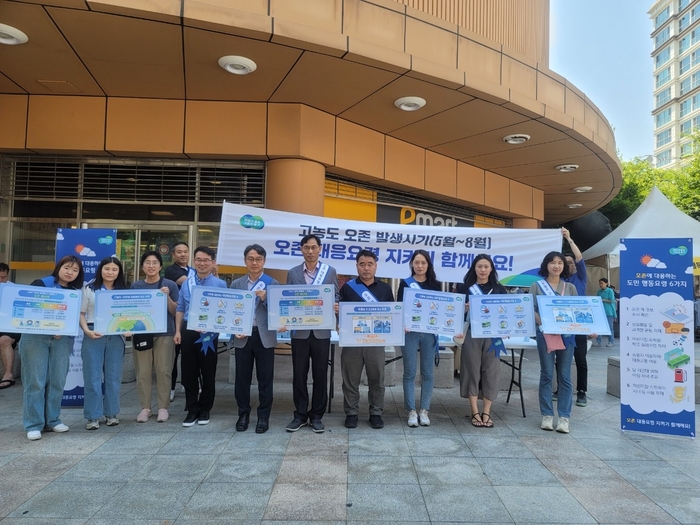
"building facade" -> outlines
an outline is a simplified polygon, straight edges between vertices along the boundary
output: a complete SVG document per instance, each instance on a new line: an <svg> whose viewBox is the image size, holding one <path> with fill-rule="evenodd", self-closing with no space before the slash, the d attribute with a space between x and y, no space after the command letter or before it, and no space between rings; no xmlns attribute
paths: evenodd
<svg viewBox="0 0 700 525"><path fill-rule="evenodd" d="M119 230L120 254L127 262L130 279L138 278L137 260L143 250L167 246L176 239L216 246L222 201L309 214L361 220L487 227L533 228L556 225L588 213L613 199L622 183L612 128L598 108L575 86L549 68L549 0L148 0L0 0L0 45L0 72L0 193L0 259L10 261L21 282L46 269L52 260L55 227L115 227Z"/></svg>
<svg viewBox="0 0 700 525"><path fill-rule="evenodd" d="M655 140L654 153L657 167L670 168L680 166L693 151L693 145L690 135L700 127L700 47L700 0L658 0L652 7L649 12L653 25L651 36L653 43L654 107L653 111Z"/></svg>

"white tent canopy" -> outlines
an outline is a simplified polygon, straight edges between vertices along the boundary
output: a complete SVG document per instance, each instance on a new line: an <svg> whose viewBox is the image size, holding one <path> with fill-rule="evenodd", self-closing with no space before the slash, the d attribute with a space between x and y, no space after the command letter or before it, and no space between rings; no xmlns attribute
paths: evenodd
<svg viewBox="0 0 700 525"><path fill-rule="evenodd" d="M619 267L620 238L682 238L687 237L693 239L693 257L700 257L700 223L682 212L674 206L658 188L654 187L643 203L639 207L629 218L604 238L583 253L583 257L587 264L612 268ZM607 258L607 265L603 263Z"/></svg>

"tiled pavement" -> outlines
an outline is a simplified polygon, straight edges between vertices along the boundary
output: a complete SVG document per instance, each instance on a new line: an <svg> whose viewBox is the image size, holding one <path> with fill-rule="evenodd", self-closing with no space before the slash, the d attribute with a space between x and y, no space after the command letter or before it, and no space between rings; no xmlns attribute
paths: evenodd
<svg viewBox="0 0 700 525"><path fill-rule="evenodd" d="M605 393L606 358L619 349L602 347L589 352L589 402L586 408L573 407L571 435L540 431L536 396L539 365L534 351L525 355L524 376L527 418L522 417L517 394L508 405L502 392L493 407L494 429L481 429L470 426L466 401L459 397L458 388L435 390L430 427L407 428L400 384L386 390L385 429L371 430L363 413L358 429L344 429L340 384L336 384L333 412L324 416L327 432L316 436L307 426L293 435L284 430L292 415L290 357L277 356L274 412L269 433L234 432L236 412L232 386L226 383L229 357L222 353L216 403L210 425L182 428L184 395L178 391L169 422L137 424L134 419L139 410L134 383L122 385L121 425L86 432L81 410L64 410L63 419L72 429L66 434L45 434L41 441L28 442L22 429L21 385L0 392L0 521L4 524L176 524L389 523L564 523L569 524L700 523L700 448L694 440L620 432L619 400ZM363 392L362 410L366 410L366 396Z"/></svg>

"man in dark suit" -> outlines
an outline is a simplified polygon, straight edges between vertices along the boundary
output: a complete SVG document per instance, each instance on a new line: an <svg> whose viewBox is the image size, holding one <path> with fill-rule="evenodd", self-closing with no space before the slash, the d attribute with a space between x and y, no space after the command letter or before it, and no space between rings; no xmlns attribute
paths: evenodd
<svg viewBox="0 0 700 525"><path fill-rule="evenodd" d="M278 281L264 273L264 266L266 258L266 250L257 243L246 247L244 251L244 262L249 274L231 282L230 288L255 291L256 299L252 336L237 335L232 339L235 350L235 394L239 416L236 426L236 431L244 431L248 428L250 411L250 394L253 366L255 364L258 383L259 405L257 411L256 433L264 433L268 430L270 413L273 400L274 348L276 344L276 330L268 330L267 289L268 285L278 285Z"/></svg>
<svg viewBox="0 0 700 525"><path fill-rule="evenodd" d="M322 420L327 404L327 374L330 344L330 330L294 330L291 335L293 375L293 398L295 406L294 418L286 427L286 431L293 432L310 423L314 433L321 433L325 430ZM286 285L310 285L333 284L336 303L339 298L337 275L336 270L328 264L319 262L321 242L317 235L309 234L301 238L300 245L305 262L289 270ZM312 399L310 408L307 381L310 359L313 382Z"/></svg>

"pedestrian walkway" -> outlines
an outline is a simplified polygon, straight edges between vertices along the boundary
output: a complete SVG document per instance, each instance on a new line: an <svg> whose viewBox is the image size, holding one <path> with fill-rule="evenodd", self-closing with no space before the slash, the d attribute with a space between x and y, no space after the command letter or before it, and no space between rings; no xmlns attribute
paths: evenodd
<svg viewBox="0 0 700 525"><path fill-rule="evenodd" d="M253 426L246 433L235 432L236 411L232 385L228 385L228 356L221 354L217 397L210 425L183 428L184 396L178 389L169 422L137 424L134 420L140 409L134 383L122 385L121 424L87 432L81 410L63 410L62 418L72 429L66 434L46 433L40 441L28 441L22 428L22 385L0 391L0 518L2 525L220 524L341 523L564 523L569 524L700 523L700 446L693 440L620 431L619 400L606 394L606 360L620 349L603 347L590 350L588 407L573 407L570 435L542 431L537 401L539 365L535 352L526 353L522 368L528 418L523 418L517 393L507 405L502 391L493 406L494 429L473 428L467 415L469 403L459 397L459 388L435 390L429 427L407 428L400 380L386 391L385 429L373 431L367 422L366 386L362 393L360 426L356 429L344 429L341 386L336 382L333 412L324 416L327 432L315 435L308 426L293 434L283 430L292 417L291 362L288 356L277 356L275 395L269 433L256 435Z"/></svg>

